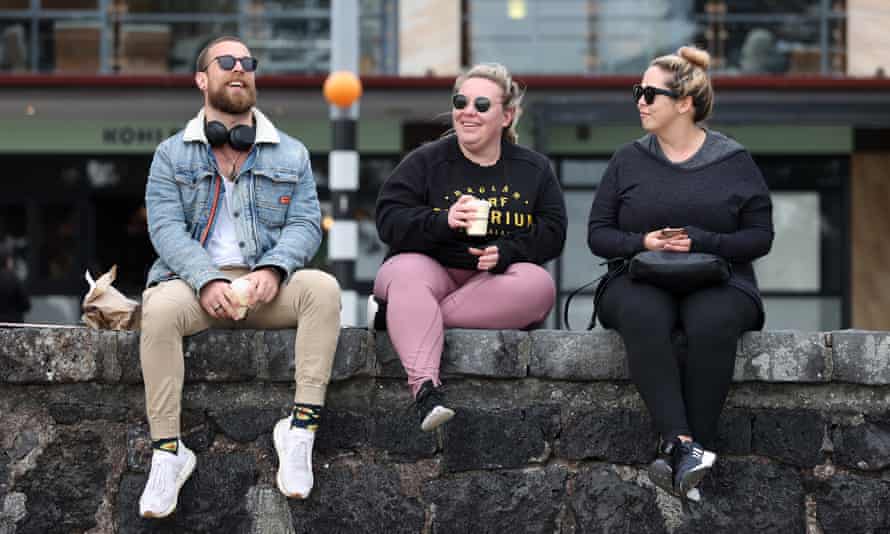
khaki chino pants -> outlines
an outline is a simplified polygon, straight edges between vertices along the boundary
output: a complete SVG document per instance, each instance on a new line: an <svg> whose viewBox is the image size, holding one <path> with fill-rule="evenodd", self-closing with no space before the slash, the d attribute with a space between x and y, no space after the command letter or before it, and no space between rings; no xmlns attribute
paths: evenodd
<svg viewBox="0 0 890 534"><path fill-rule="evenodd" d="M195 334L212 327L225 329L258 328L275 329L296 328L295 357L296 402L323 406L340 330L340 290L336 279L321 271L303 268L295 273L287 284L282 286L274 300L250 310L246 318L240 321L214 319L204 311L193 288L180 279L163 282L144 291L140 343L140 357L146 393L146 408L153 440L180 436L180 415L184 374L183 337ZM233 279L248 273L247 269L224 269L225 274Z"/></svg>

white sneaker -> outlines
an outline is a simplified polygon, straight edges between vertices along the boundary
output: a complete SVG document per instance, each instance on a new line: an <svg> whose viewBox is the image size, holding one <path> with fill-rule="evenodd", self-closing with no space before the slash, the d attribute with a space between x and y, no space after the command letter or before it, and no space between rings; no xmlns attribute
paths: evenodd
<svg viewBox="0 0 890 534"><path fill-rule="evenodd" d="M291 427L291 417L285 417L274 426L273 439L279 462L279 466L277 474L277 484L279 489L286 497L302 499L308 498L314 483L312 468L312 451L315 433L303 428Z"/></svg>
<svg viewBox="0 0 890 534"><path fill-rule="evenodd" d="M193 452L184 445L180 439L178 446L178 454L155 450L152 454L150 474L144 490L139 500L140 515L145 518L165 518L176 510L178 493L194 470L196 463L196 458Z"/></svg>

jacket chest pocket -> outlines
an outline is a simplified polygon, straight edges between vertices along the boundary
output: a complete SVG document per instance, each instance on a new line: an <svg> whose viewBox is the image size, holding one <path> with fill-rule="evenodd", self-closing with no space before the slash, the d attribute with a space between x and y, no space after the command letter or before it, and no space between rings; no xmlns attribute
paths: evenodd
<svg viewBox="0 0 890 534"><path fill-rule="evenodd" d="M199 169L177 169L174 175L174 179L178 187L183 209L184 219L189 229L193 228L210 201L210 190L214 176L212 172Z"/></svg>
<svg viewBox="0 0 890 534"><path fill-rule="evenodd" d="M285 169L265 170L254 170L255 184L256 214L260 222L271 227L280 227L285 224L287 213L291 203L297 201L294 197L299 176L295 171Z"/></svg>

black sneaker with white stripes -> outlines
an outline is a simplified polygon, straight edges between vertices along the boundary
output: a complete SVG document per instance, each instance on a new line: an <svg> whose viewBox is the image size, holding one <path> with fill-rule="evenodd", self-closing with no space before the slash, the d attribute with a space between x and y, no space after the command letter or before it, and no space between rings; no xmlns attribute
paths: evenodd
<svg viewBox="0 0 890 534"><path fill-rule="evenodd" d="M679 495L686 495L689 491L697 486L713 465L716 460L716 453L705 450L698 442L676 440L672 451L673 465L673 484L674 492Z"/></svg>
<svg viewBox="0 0 890 534"><path fill-rule="evenodd" d="M651 482L666 492L677 497L682 497L674 490L674 470L672 464L672 453L676 442L661 441L659 445L656 459L648 466L648 474ZM686 492L685 499L690 501L697 502L701 501L701 494L698 488L693 487Z"/></svg>

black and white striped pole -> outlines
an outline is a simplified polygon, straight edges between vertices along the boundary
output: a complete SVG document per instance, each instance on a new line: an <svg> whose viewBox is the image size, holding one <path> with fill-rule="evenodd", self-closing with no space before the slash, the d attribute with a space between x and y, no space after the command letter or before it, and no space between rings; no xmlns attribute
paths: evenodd
<svg viewBox="0 0 890 534"><path fill-rule="evenodd" d="M329 185L331 196L333 222L328 238L328 256L333 272L341 287L341 325L354 326L358 324L358 298L355 288L355 263L358 253L358 225L354 217L355 203L358 189L359 163L357 144L358 100L363 89L356 74L358 66L358 0L333 0L331 12L331 71L324 84L323 93L330 106L333 138L331 151L329 155Z"/></svg>

